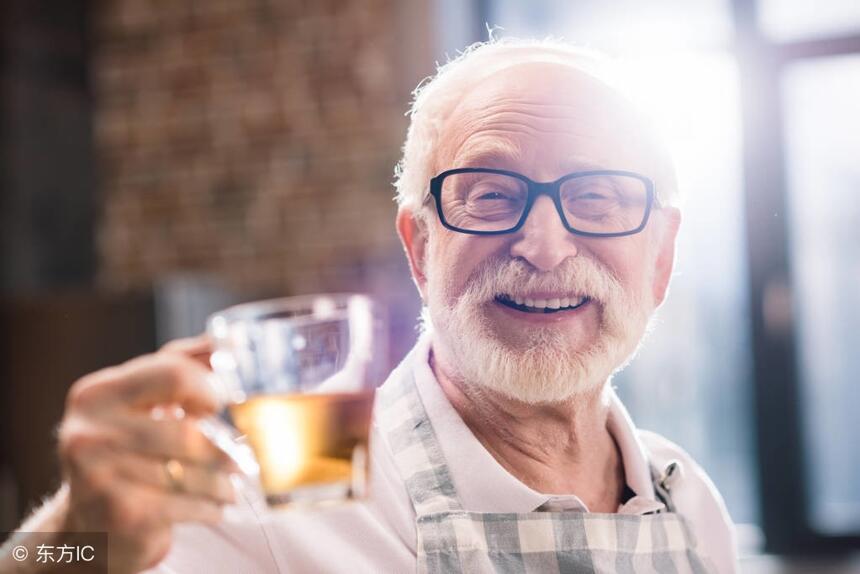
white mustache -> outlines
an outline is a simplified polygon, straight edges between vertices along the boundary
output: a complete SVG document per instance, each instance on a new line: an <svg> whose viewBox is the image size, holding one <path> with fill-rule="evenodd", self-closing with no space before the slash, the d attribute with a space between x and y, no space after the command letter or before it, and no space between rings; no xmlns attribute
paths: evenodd
<svg viewBox="0 0 860 574"><path fill-rule="evenodd" d="M623 291L620 283L610 271L595 261L581 256L569 258L552 271L544 272L535 271L528 263L519 259L499 258L489 260L481 265L468 279L467 288L459 298L460 302L482 303L490 301L500 294L509 295L543 291L574 294L603 302L613 301Z"/></svg>

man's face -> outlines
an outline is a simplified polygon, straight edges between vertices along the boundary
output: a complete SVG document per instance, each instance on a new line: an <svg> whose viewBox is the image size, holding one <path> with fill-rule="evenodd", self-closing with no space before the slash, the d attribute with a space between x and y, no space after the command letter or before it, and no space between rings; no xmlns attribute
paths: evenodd
<svg viewBox="0 0 860 574"><path fill-rule="evenodd" d="M654 309L662 300L669 277L678 218L675 210L655 210L644 232L626 237L603 238L574 235L565 229L549 196L538 197L523 227L515 233L497 236L468 235L445 230L434 215L429 220L426 251L416 273L435 331L434 348L448 356L459 378L527 402L553 402L600 387L635 350ZM611 90L583 73L554 64L527 64L498 73L467 94L442 128L435 164L436 172L459 167L485 167L516 171L536 181L553 181L570 172L593 169L629 170L654 178L663 160L625 103ZM532 312L506 304L507 299L533 300L535 307L567 300L569 309L550 313Z"/></svg>

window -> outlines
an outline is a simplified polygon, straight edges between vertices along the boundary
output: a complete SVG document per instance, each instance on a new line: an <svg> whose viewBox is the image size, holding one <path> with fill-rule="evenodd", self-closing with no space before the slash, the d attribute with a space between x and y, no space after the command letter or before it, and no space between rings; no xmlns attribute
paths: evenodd
<svg viewBox="0 0 860 574"><path fill-rule="evenodd" d="M856 162L860 143L860 55L802 61L787 67L784 78L783 111L785 121L788 209L794 292L793 304L797 318L802 429L808 460L806 470L809 487L811 524L816 530L833 535L860 531L860 451L855 444L860 428L857 406L860 402L858 336L860 332L860 165Z"/></svg>
<svg viewBox="0 0 860 574"><path fill-rule="evenodd" d="M782 41L803 40L836 35L855 33L860 27L860 3L849 0L820 0L813 2L806 0L759 0L759 21L764 32L773 40Z"/></svg>

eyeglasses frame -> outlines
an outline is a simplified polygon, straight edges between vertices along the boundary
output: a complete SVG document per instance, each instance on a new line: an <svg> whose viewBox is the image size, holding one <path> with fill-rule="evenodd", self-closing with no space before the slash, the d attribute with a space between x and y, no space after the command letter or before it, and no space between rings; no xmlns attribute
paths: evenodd
<svg viewBox="0 0 860 574"><path fill-rule="evenodd" d="M489 236L514 233L522 228L537 198L542 195L546 195L552 199L564 227L571 233L582 236L593 237L617 237L633 235L642 231L647 225L654 202L654 183L650 178L635 172L620 170L592 170L569 173L552 182L537 182L519 173L503 169L466 167L447 170L438 174L430 180L430 195L434 198L440 221L445 228L458 233ZM564 214L560 199L561 185L567 181L576 178L597 175L614 175L631 177L642 182L646 189L646 206L643 218L639 226L633 230L609 233L589 232L576 229L569 224ZM451 225L445 218L441 201L442 183L446 177L464 173L484 173L508 176L518 179L527 185L528 193L522 215L517 223L509 229L492 231L468 230Z"/></svg>

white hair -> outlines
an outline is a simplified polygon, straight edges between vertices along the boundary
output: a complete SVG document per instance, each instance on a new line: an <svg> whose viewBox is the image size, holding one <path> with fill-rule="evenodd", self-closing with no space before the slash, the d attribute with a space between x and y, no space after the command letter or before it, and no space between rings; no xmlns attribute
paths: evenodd
<svg viewBox="0 0 860 574"><path fill-rule="evenodd" d="M611 60L603 54L556 39L528 40L507 37L499 39L491 37L490 41L475 43L438 68L436 75L423 80L414 90L412 104L408 113L410 123L403 149L403 155L395 170L396 199L400 207L408 209L419 218L423 215L422 208L429 194L429 181L434 175L434 157L442 127L463 96L492 74L510 67L527 63L552 63L564 65L586 73L614 89L624 97L623 78ZM667 173L661 173L659 179L664 185L657 185L657 197L661 205L673 205L677 195L674 170L670 165ZM663 147L659 137L654 137L655 142Z"/></svg>

